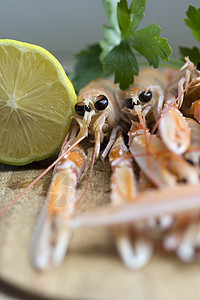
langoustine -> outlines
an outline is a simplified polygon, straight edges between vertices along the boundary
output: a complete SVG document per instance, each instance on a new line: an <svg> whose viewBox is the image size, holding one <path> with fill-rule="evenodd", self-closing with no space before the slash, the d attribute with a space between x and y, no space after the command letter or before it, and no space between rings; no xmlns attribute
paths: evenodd
<svg viewBox="0 0 200 300"><path fill-rule="evenodd" d="M64 157L57 163L49 190L47 195L47 199L37 223L33 237L31 248L31 259L34 266L39 269L43 269L57 265L62 261L67 251L71 235L71 231L68 226L69 221L72 217L79 201L76 196L76 189L80 179L85 171L85 166L87 162L87 156L83 148L80 144L85 138L89 136L89 140L95 144L93 151L91 166L89 177L91 176L92 168L95 161L99 156L101 144L106 134L107 137L115 135L115 131L111 132L119 123L121 118L124 118L121 109L120 99L118 96L118 87L108 80L104 79L98 79L91 82L81 90L78 96L78 100L75 106L76 115L74 117L76 123L70 131L69 138L65 140L60 155L61 157L65 153ZM110 148L113 143L109 143Z"/></svg>
<svg viewBox="0 0 200 300"><path fill-rule="evenodd" d="M154 184L156 186L161 189L166 189L166 187L174 186L183 182L190 185L197 185L199 181L199 170L190 165L185 159L189 154L194 160L194 154L192 155L194 148L194 144L196 147L198 138L195 139L198 124L193 122L186 118L178 109L178 101L180 106L181 101L187 101L184 97L184 88L189 89L193 82L199 81L198 74L198 70L194 71L194 65L192 71L193 78L190 78L191 72L185 75L186 79L181 76L181 80L177 82L178 88L178 95L177 99L173 96L170 85L166 86L165 91L165 98L163 101L163 108L161 111L160 116L156 121L151 133L146 129L146 115L136 109L141 124L132 121L132 126L129 132L129 149L135 159L143 171ZM167 238L163 232L159 237L165 250L169 250L169 242L165 242L171 240L176 236L173 249L182 260L193 260L196 253L194 249L198 247L198 239L199 233L198 226L199 222L198 213L192 214L188 213L184 218L184 222L180 222L180 218L169 218L173 216L168 214L168 225L165 229ZM159 134L160 138L154 134L157 125L159 129ZM198 89L198 85L194 85L193 92L194 94L194 88ZM163 217L158 219L160 223ZM179 232L178 238L175 234ZM185 153L185 158L181 156ZM192 133L192 141L191 138L191 131ZM198 157L198 151L196 156ZM190 254L188 254L186 248ZM187 63L189 63L186 58Z"/></svg>

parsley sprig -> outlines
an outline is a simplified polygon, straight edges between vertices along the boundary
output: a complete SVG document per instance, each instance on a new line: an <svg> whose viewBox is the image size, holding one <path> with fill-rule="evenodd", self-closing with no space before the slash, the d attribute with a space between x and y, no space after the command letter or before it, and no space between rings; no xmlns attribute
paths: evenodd
<svg viewBox="0 0 200 300"><path fill-rule="evenodd" d="M200 8L198 8L198 9L191 5L190 5L187 10L186 13L187 18L184 19L186 25L190 28L193 35L196 39L196 40L200 42ZM190 60L195 64L199 63L200 61L200 50L196 47L191 48L179 46L180 52L184 60L184 57L189 56Z"/></svg>
<svg viewBox="0 0 200 300"><path fill-rule="evenodd" d="M106 14L111 26L103 25L103 29L104 39L97 44L90 46L76 55L78 60L75 67L75 73L72 79L73 82L77 91L84 85L92 79L114 73L115 83L119 83L121 89L127 89L134 80L134 76L138 75L139 69L139 64L137 58L136 53L140 53L154 68L158 68L161 59L168 61L168 57L172 54L172 49L168 44L167 39L160 37L161 28L154 23L145 28L138 30L137 29L145 14L144 13L146 6L146 0L132 0L130 7L127 0L102 0Z"/></svg>

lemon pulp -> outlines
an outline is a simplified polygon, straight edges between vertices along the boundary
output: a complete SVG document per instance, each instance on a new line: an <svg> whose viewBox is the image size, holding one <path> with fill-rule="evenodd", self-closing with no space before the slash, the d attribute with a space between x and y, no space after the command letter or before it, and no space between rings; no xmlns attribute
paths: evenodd
<svg viewBox="0 0 200 300"><path fill-rule="evenodd" d="M61 65L53 55L41 47L27 43L11 40L0 40L0 161L4 163L16 165L21 165L46 158L56 152L60 147L69 127L72 113L73 114L76 95L73 87Z"/></svg>

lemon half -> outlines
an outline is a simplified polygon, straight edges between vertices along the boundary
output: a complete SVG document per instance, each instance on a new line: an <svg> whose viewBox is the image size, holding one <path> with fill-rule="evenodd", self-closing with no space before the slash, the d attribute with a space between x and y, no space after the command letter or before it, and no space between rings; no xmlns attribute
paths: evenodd
<svg viewBox="0 0 200 300"><path fill-rule="evenodd" d="M42 47L26 43L13 40L4 39L0 41L0 162L16 165L23 165L33 161L43 159L55 153L60 147L69 127L74 108L76 97L75 91L62 66L54 56Z"/></svg>

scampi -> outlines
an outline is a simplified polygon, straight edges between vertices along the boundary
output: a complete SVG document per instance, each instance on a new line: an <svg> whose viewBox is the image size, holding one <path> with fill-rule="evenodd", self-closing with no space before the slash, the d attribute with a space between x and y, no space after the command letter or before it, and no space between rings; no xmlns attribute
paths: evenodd
<svg viewBox="0 0 200 300"><path fill-rule="evenodd" d="M76 192L77 186L81 177L85 172L85 166L87 162L87 155L80 144L84 139L88 138L90 142L94 144L89 177L85 190L81 197L82 199L87 189L94 163L100 154L100 147L105 137L110 141L103 154L104 159L115 139L116 131L115 129L124 117L121 111L122 104L118 95L119 90L117 86L107 79L98 79L91 82L80 91L77 102L75 106L75 113L74 118L76 124L72 126L68 139L65 140L61 150L60 157L64 153L64 157L56 164L50 188L47 194L46 202L43 208L34 232L31 247L31 260L34 266L38 269L45 269L49 267L58 265L63 259L67 251L71 235L71 231L68 227L69 220L73 215L76 208L81 199L77 199Z"/></svg>

